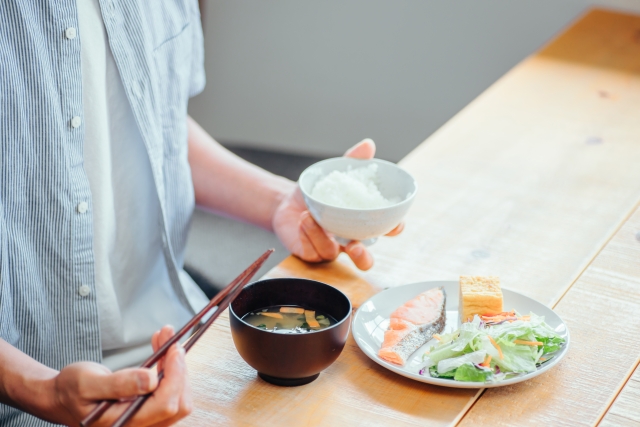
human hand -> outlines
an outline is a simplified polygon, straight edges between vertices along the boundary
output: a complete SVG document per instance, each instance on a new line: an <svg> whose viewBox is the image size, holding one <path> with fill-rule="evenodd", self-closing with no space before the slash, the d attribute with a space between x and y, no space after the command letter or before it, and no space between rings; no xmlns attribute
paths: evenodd
<svg viewBox="0 0 640 427"><path fill-rule="evenodd" d="M274 231L284 245L291 253L308 262L318 262L335 260L341 251L346 252L360 270L369 270L373 264L373 258L364 245L357 241L353 241L343 247L338 244L334 237L321 228L313 218L307 209L303 196L297 185L294 190L280 203L273 217L273 227ZM369 139L365 139L351 148L345 153L346 157L365 159L372 159L375 154L375 143ZM398 234L405 228L402 222L386 236L393 236Z"/></svg>
<svg viewBox="0 0 640 427"><path fill-rule="evenodd" d="M164 377L158 385L157 373L150 369L130 368L111 373L105 366L91 362L81 362L68 365L54 378L54 394L57 401L55 407L62 418L59 422L75 427L101 400L125 400L153 392L153 393L127 425L138 426L168 426L187 416L192 411L191 393L187 375L184 350L177 344L170 348L165 357L158 363L157 371L164 369ZM114 404L93 426L99 427L112 425L128 405L128 401ZM166 326L152 336L152 346L155 351L175 334L172 327Z"/></svg>

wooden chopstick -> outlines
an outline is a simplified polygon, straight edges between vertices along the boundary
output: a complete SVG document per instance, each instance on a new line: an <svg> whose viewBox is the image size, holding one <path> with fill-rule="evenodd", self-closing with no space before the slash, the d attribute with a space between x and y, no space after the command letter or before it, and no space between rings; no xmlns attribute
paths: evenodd
<svg viewBox="0 0 640 427"><path fill-rule="evenodd" d="M237 295L244 286L255 274L274 251L274 249L269 249L264 253L220 292L198 313L169 340L144 362L140 367L143 368L150 368L160 360L171 346L177 342L197 324L208 312L219 304L230 293ZM80 427L88 427L100 418L118 400L105 400L96 406L80 423ZM191 342L199 332L204 329L204 326L212 323L222 310L219 308L204 325L200 327L194 335L188 342Z"/></svg>
<svg viewBox="0 0 640 427"><path fill-rule="evenodd" d="M243 289L245 284L252 278L248 276L239 287L226 297L215 312L211 316L184 345L185 352L188 352L198 340L214 322L217 318L235 299ZM153 393L139 396L135 398L111 427L123 427L137 412L146 401ZM164 378L164 370L158 374L158 383Z"/></svg>

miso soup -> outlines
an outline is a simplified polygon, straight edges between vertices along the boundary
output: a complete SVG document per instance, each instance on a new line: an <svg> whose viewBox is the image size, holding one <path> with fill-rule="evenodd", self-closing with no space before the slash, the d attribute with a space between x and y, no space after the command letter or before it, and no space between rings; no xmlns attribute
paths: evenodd
<svg viewBox="0 0 640 427"><path fill-rule="evenodd" d="M307 333L322 330L336 323L335 319L327 314L298 306L271 306L257 310L248 313L242 317L243 321L255 327L273 332L286 334Z"/></svg>

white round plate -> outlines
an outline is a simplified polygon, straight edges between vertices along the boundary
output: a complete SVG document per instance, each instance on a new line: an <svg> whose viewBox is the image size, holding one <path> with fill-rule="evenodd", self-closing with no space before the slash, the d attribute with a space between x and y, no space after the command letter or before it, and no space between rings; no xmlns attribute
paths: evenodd
<svg viewBox="0 0 640 427"><path fill-rule="evenodd" d="M352 332L357 344L364 353L376 363L398 374L421 382L455 388L489 388L509 385L533 378L552 368L564 357L569 347L569 332L564 322L555 312L546 306L522 294L503 288L504 310L514 309L522 314L534 313L545 318L547 324L566 340L565 344L552 359L541 366L534 372L496 382L464 382L447 379L430 377L427 371L423 376L418 373L423 366L422 356L429 348L437 343L435 339L428 342L411 355L403 367L381 360L377 355L383 341L384 332L388 328L390 314L398 307L421 293L432 288L442 286L446 293L446 323L444 333L448 333L458 329L459 284L455 281L432 281L418 283L387 289L377 294L362 304L354 316Z"/></svg>

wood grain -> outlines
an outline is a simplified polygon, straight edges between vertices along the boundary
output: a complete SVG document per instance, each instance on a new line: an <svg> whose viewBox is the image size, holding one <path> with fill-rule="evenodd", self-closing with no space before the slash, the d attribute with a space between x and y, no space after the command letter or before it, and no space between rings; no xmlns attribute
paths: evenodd
<svg viewBox="0 0 640 427"><path fill-rule="evenodd" d="M383 288L419 281L456 279L461 274L499 274L504 286L526 294L549 305L561 300L558 308L570 325L575 346L554 373L523 384L514 397L499 391L481 396L462 422L469 425L527 422L528 408L533 408L542 425L562 424L568 408L586 413L584 420L593 420L619 387L637 356L637 339L625 332L615 349L622 354L618 365L609 359L602 363L614 373L598 388L589 378L600 368L583 348L585 344L606 352L604 341L592 342L592 332L607 333L610 313L638 311L636 292L626 276L616 276L617 268L638 259L631 245L615 246L592 273L564 295L634 210L640 198L640 127L637 113L640 102L640 44L634 45L640 18L594 10L539 53L519 64L400 163L414 176L420 188L401 237L382 239L371 248L377 263L370 272L358 272L344 256L332 263L310 265L290 257L272 271L269 277L307 277L323 281L342 289L356 306ZM195 397L195 414L181 425L274 425L448 425L462 417L474 401L477 392L433 387L404 379L385 370L368 360L350 338L341 357L312 384L288 390L263 383L236 353L225 318L220 321L188 356ZM484 402L497 402L513 418L495 419ZM542 404L551 395L551 405Z"/></svg>
<svg viewBox="0 0 640 427"><path fill-rule="evenodd" d="M208 336L214 336L218 345L194 347L188 358L191 380L196 400L195 411L183 425L259 425L263 426L304 425L312 426L351 425L366 421L367 425L401 425L412 426L423 425L425 420L429 420L431 425L447 425L475 394L475 390L442 389L402 378L380 367L368 359L357 347L350 336L345 350L334 364L321 374L315 382L303 387L284 388L271 385L258 378L255 371L243 362L232 344L227 320L220 316L221 321Z"/></svg>
<svg viewBox="0 0 640 427"><path fill-rule="evenodd" d="M640 367L636 367L632 375L607 412L599 426L602 427L613 427L617 426L632 427L640 427Z"/></svg>
<svg viewBox="0 0 640 427"><path fill-rule="evenodd" d="M634 170L640 156L640 128L637 114L640 103L640 42L633 46L635 55L625 55L627 69L634 69L634 73L603 67L590 67L578 62L559 60L550 55L535 55L512 70L400 163L415 176L419 184L417 199L407 219L406 233L396 238L383 240L372 247L378 266L363 276L372 284L383 287L429 279L455 279L461 274L499 274L504 286L522 292L547 304L557 301L632 210L640 194L640 182ZM593 47L608 59L605 42L613 46L635 42L632 36L640 24L640 18L594 11L550 45L552 51L588 50L592 38L580 38L589 29L601 38ZM611 20L618 16L626 26L626 33L618 39L620 28L612 35L600 28L599 19ZM600 91L605 91L611 98L603 98Z"/></svg>
<svg viewBox="0 0 640 427"><path fill-rule="evenodd" d="M640 350L640 322L633 321L640 309L640 271L637 264L640 259L640 243L635 235L640 229L640 212L636 211L633 217L627 221L556 306L555 311L565 319L571 332L572 346L568 357L554 372L519 385L497 389L487 390L464 418L461 425L565 425L570 426L595 424L617 394L630 370L636 366ZM582 61L573 61L585 67L596 67L612 81L623 81L636 91L640 91L640 42L634 38L640 30L640 18L601 12L595 12L585 17L569 32L574 44L580 45L585 37L601 49L591 50L581 56ZM640 417L640 410L636 400L634 409L627 403L635 397L634 381L630 381L621 399L610 409L606 423L615 423L623 419L630 420ZM552 46L542 51L542 56L559 57L565 49ZM611 336L611 331L616 331L616 339L596 339ZM640 124L627 129L640 133ZM618 52L627 62L611 52ZM581 49L571 50L573 56Z"/></svg>
<svg viewBox="0 0 640 427"><path fill-rule="evenodd" d="M571 346L565 359L553 370L532 380L512 386L487 390L462 420L461 426L491 425L500 426L520 425L525 426L551 425L556 426L591 426L598 422L600 417L625 381L630 370L635 368L640 351L640 324L637 320L640 307L640 243L635 237L640 227L640 209L621 228L554 309L567 324L571 337ZM636 402L633 415L640 418L640 408Z"/></svg>

